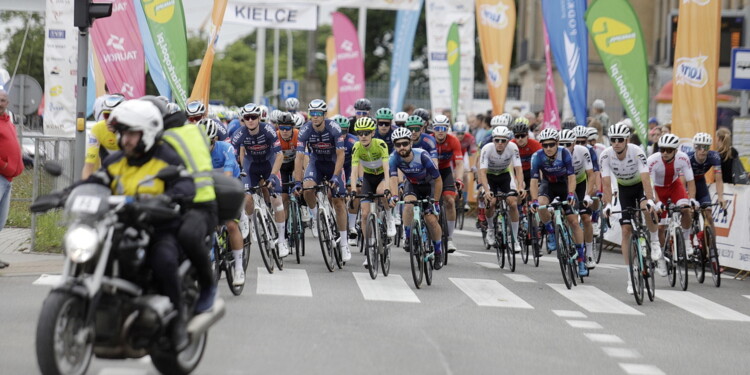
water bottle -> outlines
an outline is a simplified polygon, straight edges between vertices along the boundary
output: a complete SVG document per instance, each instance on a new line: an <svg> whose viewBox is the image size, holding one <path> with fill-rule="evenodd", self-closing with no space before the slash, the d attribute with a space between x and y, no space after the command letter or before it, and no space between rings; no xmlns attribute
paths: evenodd
<svg viewBox="0 0 750 375"><path fill-rule="evenodd" d="M647 248L646 239L642 237L639 237L638 242L641 254L644 257L646 257L646 250Z"/></svg>

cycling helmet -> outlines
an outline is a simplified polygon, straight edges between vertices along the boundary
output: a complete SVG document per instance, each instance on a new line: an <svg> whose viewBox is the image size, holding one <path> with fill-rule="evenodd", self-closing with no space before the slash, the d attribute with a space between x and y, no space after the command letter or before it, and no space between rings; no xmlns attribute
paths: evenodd
<svg viewBox="0 0 750 375"><path fill-rule="evenodd" d="M166 107L167 111L167 114L173 114L182 110L180 108L176 103L168 103Z"/></svg>
<svg viewBox="0 0 750 375"><path fill-rule="evenodd" d="M147 152L155 145L158 137L163 128L163 118L157 107L152 102L138 99L127 101L116 107L112 112L107 122L117 131L120 132L129 130L142 132L141 143L139 146L141 152Z"/></svg>
<svg viewBox="0 0 750 375"><path fill-rule="evenodd" d="M260 106L259 106L254 103L248 103L241 109L240 114L243 117L248 114L252 114L260 116L261 114L261 110Z"/></svg>
<svg viewBox="0 0 750 375"><path fill-rule="evenodd" d="M163 96L156 96L156 99L160 100L164 105L167 105L169 103L169 99L167 97Z"/></svg>
<svg viewBox="0 0 750 375"><path fill-rule="evenodd" d="M203 127L209 140L212 139L217 136L218 131L217 128L216 124L213 120L206 118L200 120L197 124L198 125Z"/></svg>
<svg viewBox="0 0 750 375"><path fill-rule="evenodd" d="M393 111L389 108L381 108L377 110L375 118L378 120L393 120L394 116Z"/></svg>
<svg viewBox="0 0 750 375"><path fill-rule="evenodd" d="M588 138L589 132L588 127L582 126L577 126L572 129L572 130L575 136L575 138Z"/></svg>
<svg viewBox="0 0 750 375"><path fill-rule="evenodd" d="M399 112L394 115L394 122L398 124L403 124L407 121L409 116L408 113L404 112Z"/></svg>
<svg viewBox="0 0 750 375"><path fill-rule="evenodd" d="M435 116L432 123L433 127L436 126L443 126L450 127L450 121L448 117L444 115L439 115Z"/></svg>
<svg viewBox="0 0 750 375"><path fill-rule="evenodd" d="M502 138L509 139L511 138L513 134L508 127L502 126L498 126L493 129L491 134L493 139L498 137Z"/></svg>
<svg viewBox="0 0 750 375"><path fill-rule="evenodd" d="M268 120L268 113L269 115L268 107L264 105L260 105L261 112L260 117L260 121L263 122L267 122Z"/></svg>
<svg viewBox="0 0 750 375"><path fill-rule="evenodd" d="M206 106L200 101L197 100L187 103L186 108L186 113L188 117L201 116L205 114L206 112Z"/></svg>
<svg viewBox="0 0 750 375"><path fill-rule="evenodd" d="M286 99L285 104L287 110L290 111L297 111L299 108L299 100L296 98L291 97L293 98L290 98Z"/></svg>
<svg viewBox="0 0 750 375"><path fill-rule="evenodd" d="M567 119L563 121L561 125L562 129L572 129L576 127L577 125L574 118L573 120L571 117L571 119Z"/></svg>
<svg viewBox="0 0 750 375"><path fill-rule="evenodd" d="M374 131L376 128L376 124L374 120L372 118L368 117L362 117L357 120L354 125L354 130L355 132L364 131Z"/></svg>
<svg viewBox="0 0 750 375"><path fill-rule="evenodd" d="M678 137L676 135L669 133L663 135L659 138L658 145L660 149L663 148L669 148L674 149L678 147L680 141Z"/></svg>
<svg viewBox="0 0 750 375"><path fill-rule="evenodd" d="M608 130L608 137L611 138L615 137L619 137L630 138L630 130L628 126L623 122L619 122L610 126Z"/></svg>
<svg viewBox="0 0 750 375"><path fill-rule="evenodd" d="M492 127L501 126L506 126L506 127L510 126L512 121L513 121L512 114L511 116L508 112L503 114L494 116L491 120L490 124Z"/></svg>
<svg viewBox="0 0 750 375"><path fill-rule="evenodd" d="M692 141L693 145L708 145L708 146L712 145L712 137L709 133L698 133L693 137Z"/></svg>
<svg viewBox="0 0 750 375"><path fill-rule="evenodd" d="M325 101L321 99L315 99L310 102L308 107L308 111L320 111L327 112L327 105Z"/></svg>
<svg viewBox="0 0 750 375"><path fill-rule="evenodd" d="M522 119L526 121L518 121L520 118L513 122L513 123L510 127L514 134L526 134L529 132L529 128L528 119L524 118Z"/></svg>
<svg viewBox="0 0 750 375"><path fill-rule="evenodd" d="M602 111L605 107L605 103L604 101L600 99L595 99L592 104L592 108L597 109L601 109Z"/></svg>
<svg viewBox="0 0 750 375"><path fill-rule="evenodd" d="M102 107L102 113L106 112L110 112L116 107L121 104L126 100L124 96L120 94L114 94L110 95L104 99Z"/></svg>
<svg viewBox="0 0 750 375"><path fill-rule="evenodd" d="M295 120L292 114L288 112L281 112L280 110L275 119L278 125L295 125Z"/></svg>
<svg viewBox="0 0 750 375"><path fill-rule="evenodd" d="M557 130L552 128L548 128L543 130L542 130L537 137L537 140L541 142L548 140L553 140L557 141L558 139L558 135L559 135Z"/></svg>
<svg viewBox="0 0 750 375"><path fill-rule="evenodd" d="M587 136L589 141L593 140L597 140L598 136L598 132L596 128L592 127L587 127Z"/></svg>
<svg viewBox="0 0 750 375"><path fill-rule="evenodd" d="M282 114L283 112L277 109L278 110L275 110L271 111L269 118L269 121L273 123L278 123L278 116Z"/></svg>
<svg viewBox="0 0 750 375"><path fill-rule="evenodd" d="M354 105L354 109L360 111L369 111L373 108L372 107L370 100L365 98L361 98L356 101Z"/></svg>
<svg viewBox="0 0 750 375"><path fill-rule="evenodd" d="M304 117L300 114L299 113L295 113L294 115L293 113L294 119L294 123L296 128L300 128L305 122L305 121Z"/></svg>
<svg viewBox="0 0 750 375"><path fill-rule="evenodd" d="M392 132L391 138L393 142L394 142L400 139L406 139L411 140L412 135L411 131L404 127L400 127L396 129Z"/></svg>
<svg viewBox="0 0 750 375"><path fill-rule="evenodd" d="M452 130L456 133L464 133L468 132L468 127L465 123L461 122L454 122Z"/></svg>
<svg viewBox="0 0 750 375"><path fill-rule="evenodd" d="M424 121L422 117L418 115L411 115L407 120L404 126L406 127L415 126L422 126L424 125Z"/></svg>
<svg viewBox="0 0 750 375"><path fill-rule="evenodd" d="M430 112L423 108L419 108L415 110L414 109L412 116L416 115L417 116L421 117L423 120L423 125L429 123L430 119Z"/></svg>
<svg viewBox="0 0 750 375"><path fill-rule="evenodd" d="M559 134L559 141L562 142L571 142L571 143L575 142L576 138L574 133L573 130L569 129L563 129Z"/></svg>
<svg viewBox="0 0 750 375"><path fill-rule="evenodd" d="M517 118L516 118L512 121L512 125L510 126L519 125L525 125L528 129L529 125L529 121L528 118L522 116Z"/></svg>
<svg viewBox="0 0 750 375"><path fill-rule="evenodd" d="M347 129L350 127L350 121L347 117L339 115L338 115L333 119L339 126L339 127Z"/></svg>

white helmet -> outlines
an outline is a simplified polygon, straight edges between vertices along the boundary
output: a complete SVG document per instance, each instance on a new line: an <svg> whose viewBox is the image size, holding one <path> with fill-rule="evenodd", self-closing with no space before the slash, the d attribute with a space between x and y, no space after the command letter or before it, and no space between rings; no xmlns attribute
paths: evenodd
<svg viewBox="0 0 750 375"><path fill-rule="evenodd" d="M135 99L127 101L114 108L109 117L108 122L116 131L121 132L126 130L142 132L141 141L144 147L143 151L147 152L156 144L156 140L163 127L163 117L156 105L146 100Z"/></svg>
<svg viewBox="0 0 750 375"><path fill-rule="evenodd" d="M399 139L407 139L411 140L412 132L405 127L399 127L392 132L391 138L393 142L397 141Z"/></svg>
<svg viewBox="0 0 750 375"><path fill-rule="evenodd" d="M217 132L218 134L216 123L211 119L205 118L200 120L196 125L203 126L206 132L206 137L210 140L217 136Z"/></svg>
<svg viewBox="0 0 750 375"><path fill-rule="evenodd" d="M280 116L283 112L277 109L270 112L269 121L273 123L276 123L278 120L279 114Z"/></svg>
<svg viewBox="0 0 750 375"><path fill-rule="evenodd" d="M601 109L601 110L605 109L605 103L604 101L600 99L595 99L592 104L592 108L597 109Z"/></svg>
<svg viewBox="0 0 750 375"><path fill-rule="evenodd" d="M710 134L701 132L702 133L698 133L693 137L692 141L693 145L708 145L708 146L712 145L712 137Z"/></svg>
<svg viewBox="0 0 750 375"><path fill-rule="evenodd" d="M433 118L432 126L443 126L450 127L450 121L448 117L444 115L438 115Z"/></svg>
<svg viewBox="0 0 750 375"><path fill-rule="evenodd" d="M186 113L188 117L191 117L203 115L206 113L206 108L204 104L200 101L199 100L195 100L188 103L187 102L186 109Z"/></svg>
<svg viewBox="0 0 750 375"><path fill-rule="evenodd" d="M245 115L252 114L260 116L262 111L261 110L260 106L259 106L254 103L249 103L245 105L241 109L240 113L241 117L244 117Z"/></svg>
<svg viewBox="0 0 750 375"><path fill-rule="evenodd" d="M297 98L291 97L292 98L288 98L285 102L286 108L289 111L297 111L299 108L299 101Z"/></svg>
<svg viewBox="0 0 750 375"><path fill-rule="evenodd" d="M173 114L182 110L180 108L176 103L170 103L172 102L168 103L166 107L168 115L169 114Z"/></svg>
<svg viewBox="0 0 750 375"><path fill-rule="evenodd" d="M452 128L453 132L458 133L465 133L468 131L468 127L465 123L458 121L454 123Z"/></svg>
<svg viewBox="0 0 750 375"><path fill-rule="evenodd" d="M557 141L559 135L557 130L553 128L547 128L543 130L542 130L537 137L537 140L541 142L548 140L553 140Z"/></svg>
<svg viewBox="0 0 750 375"><path fill-rule="evenodd" d="M409 116L408 113L404 112L399 112L394 115L394 122L400 124L404 124L407 120Z"/></svg>
<svg viewBox="0 0 750 375"><path fill-rule="evenodd" d="M493 127L500 126L504 126L506 127L511 126L510 125L513 120L513 116L508 113L503 113L505 114L494 116L491 120L491 126Z"/></svg>
<svg viewBox="0 0 750 375"><path fill-rule="evenodd" d="M498 126L493 129L491 134L492 138L496 138L497 137L509 139L511 138L513 134L512 132L508 127L504 126Z"/></svg>
<svg viewBox="0 0 750 375"><path fill-rule="evenodd" d="M575 142L576 138L575 134L574 134L573 130L567 129L563 129L559 134L559 141L562 142L571 142L571 143Z"/></svg>
<svg viewBox="0 0 750 375"><path fill-rule="evenodd" d="M678 137L676 135L669 133L663 135L659 138L658 145L660 149L663 148L669 148L674 149L678 147L680 141Z"/></svg>
<svg viewBox="0 0 750 375"><path fill-rule="evenodd" d="M616 137L620 137L629 138L630 136L630 130L628 126L623 122L619 122L610 126L608 130L608 138Z"/></svg>
<svg viewBox="0 0 750 375"><path fill-rule="evenodd" d="M308 112L311 111L318 111L327 112L327 105L325 101L321 99L313 99L309 104L308 108Z"/></svg>
<svg viewBox="0 0 750 375"><path fill-rule="evenodd" d="M596 140L598 137L598 132L596 128L592 127L587 127L587 136L589 141L594 140Z"/></svg>
<svg viewBox="0 0 750 375"><path fill-rule="evenodd" d="M300 114L298 113L294 113L293 116L294 117L295 127L299 129L304 123L305 121L304 117Z"/></svg>
<svg viewBox="0 0 750 375"><path fill-rule="evenodd" d="M575 136L575 138L588 138L589 134L589 128L585 126L577 126L573 128L573 132Z"/></svg>
<svg viewBox="0 0 750 375"><path fill-rule="evenodd" d="M259 106L261 110L260 119L261 122L267 122L268 120L268 107L264 105L261 105Z"/></svg>

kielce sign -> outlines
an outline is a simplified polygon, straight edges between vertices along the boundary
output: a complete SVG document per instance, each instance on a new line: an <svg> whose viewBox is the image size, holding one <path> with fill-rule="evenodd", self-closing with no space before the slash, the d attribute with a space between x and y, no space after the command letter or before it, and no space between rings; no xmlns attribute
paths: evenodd
<svg viewBox="0 0 750 375"><path fill-rule="evenodd" d="M286 29L307 30L314 30L317 26L317 7L313 4L248 4L230 1L225 11L224 22L229 23L243 24L256 27Z"/></svg>

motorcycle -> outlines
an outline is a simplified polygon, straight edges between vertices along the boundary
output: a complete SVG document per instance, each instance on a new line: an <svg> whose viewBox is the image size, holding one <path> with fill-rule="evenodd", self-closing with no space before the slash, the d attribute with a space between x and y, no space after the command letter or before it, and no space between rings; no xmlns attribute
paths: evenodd
<svg viewBox="0 0 750 375"><path fill-rule="evenodd" d="M169 298L158 293L150 267L144 262L155 223L180 219L179 208L166 197L116 196L105 186L87 183L78 185L67 193L58 192L39 197L31 206L32 211L40 213L63 206L68 227L63 240L65 259L60 283L52 289L44 302L37 326L36 349L38 364L43 374L85 374L93 356L109 359L141 358L149 354L152 362L159 371L166 374L189 374L198 366L206 347L208 329L225 315L224 301L217 297L212 311L197 315L193 313L199 294L194 267L184 255L180 256L179 276L182 289L182 306L173 306ZM187 326L189 342L185 349L176 352L170 334L170 326L178 316L178 308L187 311ZM180 172L177 168L166 167L153 178L142 181L139 186L151 182L156 178L167 181L178 177Z"/></svg>

